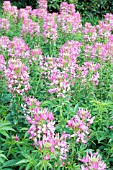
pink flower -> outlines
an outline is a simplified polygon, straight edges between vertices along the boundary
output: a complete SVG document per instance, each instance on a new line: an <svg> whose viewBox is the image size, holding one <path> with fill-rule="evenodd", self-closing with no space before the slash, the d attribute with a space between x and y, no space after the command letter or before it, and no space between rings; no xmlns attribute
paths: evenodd
<svg viewBox="0 0 113 170"><path fill-rule="evenodd" d="M22 35L25 36L28 34L32 36L38 36L40 32L40 28L38 23L37 22L33 22L31 19L25 18L22 25Z"/></svg>
<svg viewBox="0 0 113 170"><path fill-rule="evenodd" d="M47 0L39 0L38 5L39 3L39 8L42 9L47 10Z"/></svg>
<svg viewBox="0 0 113 170"><path fill-rule="evenodd" d="M75 6L72 4L68 4L67 2L63 2L60 6L60 14L58 16L58 23L60 28L62 28L63 32L68 33L73 33L73 34L80 30L82 26L81 22L81 18L79 12L75 12Z"/></svg>
<svg viewBox="0 0 113 170"><path fill-rule="evenodd" d="M2 18L0 20L0 29L3 30L7 31L10 27L10 25L8 19Z"/></svg>
<svg viewBox="0 0 113 170"><path fill-rule="evenodd" d="M82 170L88 170L86 169L90 170L94 169L92 170L98 170L96 169L101 170L105 170L107 168L106 165L102 160L102 159L100 155L97 154L99 153L94 153L94 155L91 151L89 156L88 152L86 155L86 157L82 158L83 159L79 160L85 164L81 165Z"/></svg>
<svg viewBox="0 0 113 170"><path fill-rule="evenodd" d="M78 142L87 143L87 142L89 138L90 130L89 128L91 123L93 123L94 117L92 119L90 113L88 110L79 109L77 115L76 115L71 119L67 121L67 127L70 127L72 129L72 133L74 133L70 136L73 137L77 138L76 139L77 144Z"/></svg>
<svg viewBox="0 0 113 170"><path fill-rule="evenodd" d="M17 133L15 137L13 134L12 139L14 139L16 142L19 141L19 136L18 138Z"/></svg>
<svg viewBox="0 0 113 170"><path fill-rule="evenodd" d="M49 160L50 159L50 155L47 155L42 158L45 160Z"/></svg>
<svg viewBox="0 0 113 170"><path fill-rule="evenodd" d="M57 97L65 97L67 93L71 90L71 87L73 87L75 83L76 77L76 71L78 66L76 62L77 60L78 55L79 57L81 43L77 42L79 41L75 41L71 40L73 41L67 41L60 49L60 53L58 58L46 57L48 58L43 58L41 62L40 61L40 66L43 72L42 71L42 76L47 79L49 80L48 86L49 84L49 89L48 91L50 94L55 93L57 94Z"/></svg>
<svg viewBox="0 0 113 170"><path fill-rule="evenodd" d="M110 129L113 129L113 126L109 126Z"/></svg>
<svg viewBox="0 0 113 170"><path fill-rule="evenodd" d="M10 11L11 7L11 5L10 1L4 1L3 6L4 13L6 11Z"/></svg>
<svg viewBox="0 0 113 170"><path fill-rule="evenodd" d="M13 41L10 41L8 45L8 51L7 49L8 53L8 56L16 58L21 58L22 59L23 58L29 61L30 63L30 50L27 44L26 45L23 39L18 37L14 37Z"/></svg>
<svg viewBox="0 0 113 170"><path fill-rule="evenodd" d="M54 42L55 42L57 38L57 25L55 21L54 13L52 14L48 13L50 14L46 14L48 15L44 18L43 30L44 28L43 37L46 39L48 40L46 41L51 40Z"/></svg>
<svg viewBox="0 0 113 170"><path fill-rule="evenodd" d="M8 64L8 70L7 68L5 74L8 80L9 85L8 86L9 90L13 95L15 92L21 95L25 92L26 92L30 89L29 80L29 74L27 72L27 67L18 59L9 59Z"/></svg>
<svg viewBox="0 0 113 170"><path fill-rule="evenodd" d="M33 61L41 60L42 58L42 52L40 48L36 48L36 49L31 50L31 56Z"/></svg>
<svg viewBox="0 0 113 170"><path fill-rule="evenodd" d="M4 50L6 50L8 47L8 45L10 42L9 38L6 36L1 36L0 39L0 48Z"/></svg>
<svg viewBox="0 0 113 170"><path fill-rule="evenodd" d="M5 60L3 55L0 55L0 71L1 71L5 72L6 68L6 65Z"/></svg>
<svg viewBox="0 0 113 170"><path fill-rule="evenodd" d="M24 19L28 19L29 15L29 11L25 9L19 9L18 13L18 17L22 20Z"/></svg>
<svg viewBox="0 0 113 170"><path fill-rule="evenodd" d="M16 134L15 141L19 141L19 138Z"/></svg>
<svg viewBox="0 0 113 170"><path fill-rule="evenodd" d="M12 16L15 20L17 18L18 14L18 10L16 6L11 6L11 5L10 1L4 1L3 6L3 12L8 16L6 17L8 17ZM7 14L8 14L9 15L7 15Z"/></svg>
<svg viewBox="0 0 113 170"><path fill-rule="evenodd" d="M66 139L70 137L70 135L68 134L62 133L61 137L58 133L55 133L55 122L53 122L53 117L54 119L52 112L49 112L47 108L41 109L43 108L37 107L37 109L35 105L31 105L35 107L31 109L28 109L28 114L26 108L26 115L25 115L27 120L30 125L28 132L30 136L29 138L34 141L34 145L38 146L39 149L42 155L42 158L46 160L52 159L53 155L59 159L62 163L62 160L66 160L67 159L68 145L66 141ZM29 100L34 99L32 98L28 98L27 96L26 101L29 107Z"/></svg>

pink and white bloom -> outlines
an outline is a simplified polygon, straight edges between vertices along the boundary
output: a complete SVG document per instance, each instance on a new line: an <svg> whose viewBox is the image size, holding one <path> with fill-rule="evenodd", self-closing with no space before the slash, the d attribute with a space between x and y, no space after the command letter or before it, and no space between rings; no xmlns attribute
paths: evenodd
<svg viewBox="0 0 113 170"><path fill-rule="evenodd" d="M84 163L85 164L81 165L81 170L105 170L107 168L106 164L102 161L102 157L97 153L99 152L94 153L94 155L91 151L89 155L87 152L86 157L83 157L80 161Z"/></svg>
<svg viewBox="0 0 113 170"><path fill-rule="evenodd" d="M27 67L22 63L20 59L11 59L13 58L9 59L8 64L8 68L6 70L5 74L8 80L8 86L9 90L12 94L16 93L21 95L26 92L30 89L29 80L29 75L27 71Z"/></svg>

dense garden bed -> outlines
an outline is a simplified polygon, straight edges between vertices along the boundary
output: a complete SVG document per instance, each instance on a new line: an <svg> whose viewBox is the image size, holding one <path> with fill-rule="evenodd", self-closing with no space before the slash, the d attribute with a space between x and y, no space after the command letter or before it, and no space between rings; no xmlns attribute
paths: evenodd
<svg viewBox="0 0 113 170"><path fill-rule="evenodd" d="M4 1L0 21L0 166L1 170L90 170L113 170L113 33L113 14L107 13L101 21L94 25L88 22L82 24L84 19L80 15L79 11L76 11L74 4L69 4L66 2L61 3L59 13L49 13L47 10L47 0L40 0L38 9L34 9L30 6L18 9L8 1Z"/></svg>

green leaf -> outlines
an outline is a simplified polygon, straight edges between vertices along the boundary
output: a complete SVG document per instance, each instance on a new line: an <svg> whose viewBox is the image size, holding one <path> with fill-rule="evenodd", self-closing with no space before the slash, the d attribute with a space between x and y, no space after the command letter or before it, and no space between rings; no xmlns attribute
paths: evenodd
<svg viewBox="0 0 113 170"><path fill-rule="evenodd" d="M79 104L76 104L74 108L74 111L76 114L79 108Z"/></svg>
<svg viewBox="0 0 113 170"><path fill-rule="evenodd" d="M26 166L26 170L28 170L33 166L29 164Z"/></svg>
<svg viewBox="0 0 113 170"><path fill-rule="evenodd" d="M17 161L18 160L13 159L11 160L6 161L3 165L3 167L6 167L15 166L15 165Z"/></svg>
<svg viewBox="0 0 113 170"><path fill-rule="evenodd" d="M5 126L10 125L10 123L9 122L5 123L4 121L0 121L0 128L1 128Z"/></svg>
<svg viewBox="0 0 113 170"><path fill-rule="evenodd" d="M23 164L29 163L28 162L28 160L26 159L24 159L16 163L16 165Z"/></svg>
<svg viewBox="0 0 113 170"><path fill-rule="evenodd" d="M0 133L8 138L10 138L8 134L6 134L8 133L4 131L0 131Z"/></svg>
<svg viewBox="0 0 113 170"><path fill-rule="evenodd" d="M10 168L3 168L5 169L1 169L4 170L14 170Z"/></svg>
<svg viewBox="0 0 113 170"><path fill-rule="evenodd" d="M4 154L0 154L0 157L7 159L5 155Z"/></svg>
<svg viewBox="0 0 113 170"><path fill-rule="evenodd" d="M41 165L42 163L43 165L43 161L41 161L35 166L37 167Z"/></svg>
<svg viewBox="0 0 113 170"><path fill-rule="evenodd" d="M53 169L53 167L48 161L48 164L46 164L50 167L49 168Z"/></svg>
<svg viewBox="0 0 113 170"><path fill-rule="evenodd" d="M10 131L16 131L14 129L8 126L6 127L4 127L0 128L0 133L2 129L3 130L7 130L6 131L12 130Z"/></svg>

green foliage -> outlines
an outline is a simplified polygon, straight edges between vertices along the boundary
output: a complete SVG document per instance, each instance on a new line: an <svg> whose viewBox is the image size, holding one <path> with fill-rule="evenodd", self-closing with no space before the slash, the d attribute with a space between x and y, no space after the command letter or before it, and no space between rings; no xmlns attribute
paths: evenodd
<svg viewBox="0 0 113 170"><path fill-rule="evenodd" d="M107 0L92 0L94 1L88 0L90 1L84 0L66 0L66 2L75 4L75 6L78 12L79 11L84 18L84 16L88 18L89 18L93 16L95 17L99 16L97 17L102 17L107 13L113 13L113 1ZM65 2L62 0L58 1L60 0L53 1L55 0L49 0L48 3L49 9L48 7L49 11L53 12L54 11L59 11L59 7L62 2Z"/></svg>
<svg viewBox="0 0 113 170"><path fill-rule="evenodd" d="M11 127L11 123L6 121L0 120L0 134L1 134L6 137L9 138L9 136L7 132L8 131L13 131L15 130Z"/></svg>
<svg viewBox="0 0 113 170"><path fill-rule="evenodd" d="M19 8L25 8L27 6L32 6L34 8L38 7L37 6L37 1L35 0L23 0L25 1L21 0L11 0L12 4L13 5L17 6Z"/></svg>
<svg viewBox="0 0 113 170"><path fill-rule="evenodd" d="M95 0L91 1L91 0L89 1L85 0L81 1L83 0L79 0L77 4L76 5L77 9L82 15L83 16L89 17L93 15L94 16L102 17L103 16L107 13L113 12L111 10L111 5L113 5L113 4L109 3L111 1L107 0Z"/></svg>
<svg viewBox="0 0 113 170"><path fill-rule="evenodd" d="M88 0L90 1L84 0L64 0L68 3L72 3L75 4L76 8L76 10L80 12L82 16L88 18L88 19L92 17L93 15L93 17L97 17L97 15L100 19L102 17L107 13L113 13L113 1L107 0L92 0L94 1ZM18 6L18 8L22 8L26 6L26 5L28 6L32 6L33 8L37 8L38 4L38 0L31 0L33 1L27 0L22 1L24 0L15 1L17 0L11 0L12 4ZM48 11L51 12L58 12L59 10L60 4L65 1L61 0L48 0Z"/></svg>

